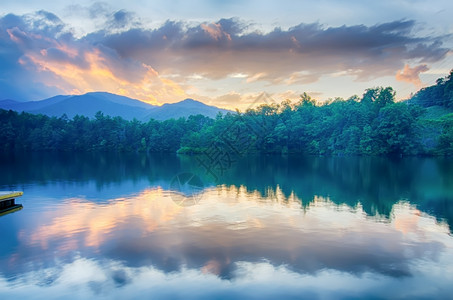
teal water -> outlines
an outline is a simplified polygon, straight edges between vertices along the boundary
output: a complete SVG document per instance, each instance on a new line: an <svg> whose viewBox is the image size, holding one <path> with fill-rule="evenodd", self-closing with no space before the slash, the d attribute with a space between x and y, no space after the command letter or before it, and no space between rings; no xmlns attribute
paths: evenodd
<svg viewBox="0 0 453 300"><path fill-rule="evenodd" d="M295 299L448 299L453 293L453 160L438 158L377 158L262 156L236 158L219 164L195 157L168 155L130 155L112 154L64 155L35 153L26 155L4 155L0 157L0 190L22 190L25 194L16 201L23 204L24 209L0 217L1 238L0 251L0 299Z"/></svg>

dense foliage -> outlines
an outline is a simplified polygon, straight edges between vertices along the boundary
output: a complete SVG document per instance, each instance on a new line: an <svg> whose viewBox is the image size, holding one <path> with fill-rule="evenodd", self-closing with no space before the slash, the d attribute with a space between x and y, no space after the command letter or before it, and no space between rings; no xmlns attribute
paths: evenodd
<svg viewBox="0 0 453 300"><path fill-rule="evenodd" d="M425 107L438 106L442 106L448 108L453 108L453 71L452 69L448 77L437 79L436 85L431 86L421 89L411 100L412 103Z"/></svg>
<svg viewBox="0 0 453 300"><path fill-rule="evenodd" d="M65 116L58 118L10 111L0 110L0 137L2 141L1 148L8 151L14 150L25 151L35 150L82 151L100 151L175 152L179 149L182 136L186 134L191 134L192 130L199 131L203 126L207 126L213 123L212 119L201 115L191 116L187 119L172 119L160 122L153 120L143 123L136 120L127 121L119 117L112 118L104 115L99 111L93 120L83 116L76 116L70 121Z"/></svg>
<svg viewBox="0 0 453 300"><path fill-rule="evenodd" d="M59 118L0 110L0 127L1 149L7 151L25 150L94 151L158 152L201 153L237 153L241 154L254 153L300 153L318 155L451 155L453 151L452 72L447 78L438 80L435 86L423 89L409 101L395 103L395 93L391 87L368 88L361 98L354 96L346 100L338 99L319 105L305 92L297 103L292 103L288 100L278 104L268 104L236 114L218 115L215 120L200 115L160 122L154 120L144 123L136 120L127 121L119 117L112 118L98 112L93 120L83 116L76 116L70 121L65 115Z"/></svg>
<svg viewBox="0 0 453 300"><path fill-rule="evenodd" d="M416 105L409 105L405 103L394 103L394 91L390 88L374 88L367 90L362 99L353 97L345 101L338 99L326 104L317 106L312 98L306 94L302 95L300 101L294 104L288 101L279 104L264 105L240 115L227 115L222 118L218 118L212 126L202 128L201 132L193 132L191 136L184 138L180 152L199 152L213 147L232 150L241 153L255 152L278 153L295 153L341 155L377 155L400 154L410 155L419 154L424 152L419 136L418 119L423 114L423 109ZM247 143L239 142L247 139Z"/></svg>

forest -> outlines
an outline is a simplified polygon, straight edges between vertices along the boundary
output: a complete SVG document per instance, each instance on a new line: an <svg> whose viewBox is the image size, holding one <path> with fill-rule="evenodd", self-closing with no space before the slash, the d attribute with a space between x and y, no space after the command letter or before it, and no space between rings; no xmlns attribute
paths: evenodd
<svg viewBox="0 0 453 300"><path fill-rule="evenodd" d="M438 79L435 85L422 89L407 101L395 102L395 91L390 87L378 87L366 89L362 97L353 96L346 100L339 98L319 104L305 92L296 103L286 100L280 103L264 104L254 109L249 109L243 112L220 114L214 119L199 115L163 121L157 121L152 119L147 122L127 121L119 117L106 116L99 111L93 119L79 115L70 120L64 115L58 118L4 110L0 110L0 137L2 141L0 148L3 152L22 151L67 151L72 152L91 151L138 152L176 152L182 154L223 153L233 152L238 154L261 153L296 153L318 155L453 155L453 69L447 77Z"/></svg>

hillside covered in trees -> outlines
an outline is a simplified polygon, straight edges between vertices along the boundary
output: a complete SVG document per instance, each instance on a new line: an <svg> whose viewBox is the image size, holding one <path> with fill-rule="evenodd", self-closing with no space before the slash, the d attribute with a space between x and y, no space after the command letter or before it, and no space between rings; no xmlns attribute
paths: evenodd
<svg viewBox="0 0 453 300"><path fill-rule="evenodd" d="M305 92L297 103L286 100L279 104L268 104L240 113L219 114L214 120L200 115L174 120L141 122L136 120L127 121L119 117L112 118L104 115L99 111L93 119L82 116L75 116L72 120L64 116L59 118L0 110L0 125L1 151L116 151L139 152L176 152L184 154L197 154L209 152L266 153L299 153L315 155L453 155L453 69L448 77L437 80L436 85L422 89L408 101L395 102L395 91L390 87L368 88L362 97L354 96L346 100L339 99L319 104Z"/></svg>

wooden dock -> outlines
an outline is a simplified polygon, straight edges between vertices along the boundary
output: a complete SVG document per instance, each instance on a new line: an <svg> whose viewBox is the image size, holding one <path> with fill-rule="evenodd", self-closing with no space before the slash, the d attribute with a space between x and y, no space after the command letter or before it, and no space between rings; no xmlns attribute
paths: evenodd
<svg viewBox="0 0 453 300"><path fill-rule="evenodd" d="M9 213L22 209L22 204L17 204L15 203L15 199L23 195L23 192L19 191L0 191L0 216Z"/></svg>

